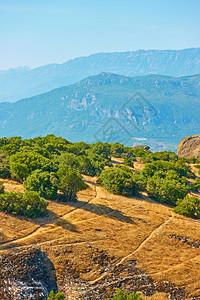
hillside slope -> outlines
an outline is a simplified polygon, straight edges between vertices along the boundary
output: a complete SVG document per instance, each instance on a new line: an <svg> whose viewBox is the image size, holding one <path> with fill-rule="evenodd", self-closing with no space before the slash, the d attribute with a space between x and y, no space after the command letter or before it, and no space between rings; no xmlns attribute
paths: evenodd
<svg viewBox="0 0 200 300"><path fill-rule="evenodd" d="M98 140L105 142L120 142L129 145L140 142L150 145L152 150L166 149L175 151L180 140L185 136L199 134L200 130L200 125L199 121L200 109L199 101L200 97L200 75L176 78L172 77L155 75L136 77L128 77L107 73L100 74L83 80L73 85L53 90L50 92L26 99L21 100L15 103L0 103L0 136L21 136L24 138L28 138L52 133L58 136L62 136L73 141L78 141L83 140L87 142L94 142Z"/></svg>
<svg viewBox="0 0 200 300"><path fill-rule="evenodd" d="M174 50L142 50L125 52L105 53L99 53L85 57L81 57L70 60L62 64L51 64L33 69L29 69L28 67L22 67L15 69L11 69L7 71L0 71L0 102L7 101L14 101L26 97L30 97L50 90L59 87L69 85L89 76L96 75L102 72L109 72L129 76L134 76L154 74L173 76L186 76L200 73L200 48L190 48L192 49Z"/></svg>
<svg viewBox="0 0 200 300"><path fill-rule="evenodd" d="M89 186L87 190L79 192L77 202L62 203L51 201L49 206L50 218L31 220L21 217L12 216L0 212L0 222L1 228L0 239L0 256L5 257L11 257L19 252L23 261L23 250L28 249L33 245L37 245L41 251L44 251L56 270L58 289L64 292L68 299L78 299L82 296L86 298L97 299L112 295L117 287L131 291L136 290L142 292L145 299L170 299L174 300L181 299L200 299L200 276L199 272L200 252L200 225L199 221L174 214L171 208L154 202L144 195L137 198L131 198L110 194L97 184L95 177L83 176ZM12 182L13 189L16 191L20 189L20 185ZM0 261L1 269L5 261Z"/></svg>

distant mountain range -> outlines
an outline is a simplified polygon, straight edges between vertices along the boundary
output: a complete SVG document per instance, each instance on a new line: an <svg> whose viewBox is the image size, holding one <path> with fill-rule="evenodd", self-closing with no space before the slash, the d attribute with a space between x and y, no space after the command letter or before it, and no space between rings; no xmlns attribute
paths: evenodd
<svg viewBox="0 0 200 300"><path fill-rule="evenodd" d="M199 134L200 130L200 124L199 120L200 112L200 75L176 78L167 76L154 75L133 77L129 77L108 73L101 73L101 74L87 78L75 84L59 88L43 94L34 97L21 100L14 103L0 103L0 136L20 136L27 138L44 135L52 133L58 136L64 137L72 141L80 141L93 142L97 141L110 142L120 142L127 145L138 144L147 144L151 146L153 150L159 150L164 149L175 150L180 140L185 136Z"/></svg>
<svg viewBox="0 0 200 300"><path fill-rule="evenodd" d="M191 48L193 49L175 50L142 50L125 52L107 53L100 53L88 56L89 57L82 57L70 60L62 64L51 64L33 69L26 67L22 67L15 69L11 69L7 71L0 71L0 102L11 101L15 101L25 97L29 97L46 92L55 88L75 83L89 76L97 75L102 72L106 72L115 73L126 76L137 76L153 74L172 76L187 76L196 74L200 74L200 48Z"/></svg>

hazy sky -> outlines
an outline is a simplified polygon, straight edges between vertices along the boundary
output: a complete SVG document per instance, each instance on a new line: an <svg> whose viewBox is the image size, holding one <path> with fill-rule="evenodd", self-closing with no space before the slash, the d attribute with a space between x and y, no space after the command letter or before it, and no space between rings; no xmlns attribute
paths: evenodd
<svg viewBox="0 0 200 300"><path fill-rule="evenodd" d="M104 52L125 51L143 49L180 49L200 46L200 0L88 0L0 0L0 69L7 69L11 67L26 66L34 67L50 63L61 63L71 58L88 55L93 53Z"/></svg>

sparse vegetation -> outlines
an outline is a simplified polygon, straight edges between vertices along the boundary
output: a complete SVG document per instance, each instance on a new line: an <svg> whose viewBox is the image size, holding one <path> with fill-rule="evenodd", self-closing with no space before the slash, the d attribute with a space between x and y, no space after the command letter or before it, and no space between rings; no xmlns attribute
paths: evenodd
<svg viewBox="0 0 200 300"><path fill-rule="evenodd" d="M142 299L139 293L134 293L136 292L131 293L127 294L129 293L126 293L126 291L122 291L119 289L118 288L115 294L112 298L109 299L112 300L142 300ZM105 299L103 300L110 300L107 298Z"/></svg>

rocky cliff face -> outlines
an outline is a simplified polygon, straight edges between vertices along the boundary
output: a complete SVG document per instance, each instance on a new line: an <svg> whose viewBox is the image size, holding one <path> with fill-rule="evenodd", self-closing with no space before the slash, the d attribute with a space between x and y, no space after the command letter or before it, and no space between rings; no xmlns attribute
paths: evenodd
<svg viewBox="0 0 200 300"><path fill-rule="evenodd" d="M178 148L177 152L178 156L183 157L189 158L191 157L195 157L199 159L200 161L200 135L197 135L193 136L189 136L182 139L178 146Z"/></svg>
<svg viewBox="0 0 200 300"><path fill-rule="evenodd" d="M11 300L30 300L37 299L39 300L46 299L49 294L51 290L57 291L57 287L55 271L53 265L46 255L37 247L31 247L23 251L11 252L7 254L0 255L0 299Z"/></svg>

